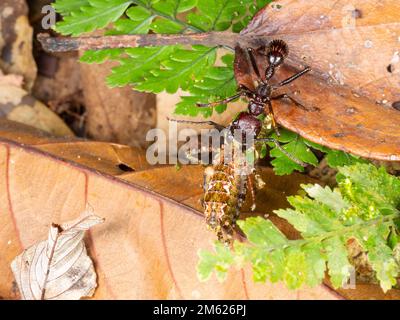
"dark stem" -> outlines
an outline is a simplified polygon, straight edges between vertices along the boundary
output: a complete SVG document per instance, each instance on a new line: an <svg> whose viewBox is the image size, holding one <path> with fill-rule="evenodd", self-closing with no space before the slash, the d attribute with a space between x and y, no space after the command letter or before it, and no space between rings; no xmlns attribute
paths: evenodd
<svg viewBox="0 0 400 320"><path fill-rule="evenodd" d="M131 48L149 46L154 46L177 45L177 44L190 45L222 46L230 48L234 48L239 39L239 35L231 32L212 32L208 33L174 34L163 35L159 34L125 35L105 36L70 37L52 37L48 34L39 34L37 38L47 52L62 52L82 50L95 50L117 48Z"/></svg>

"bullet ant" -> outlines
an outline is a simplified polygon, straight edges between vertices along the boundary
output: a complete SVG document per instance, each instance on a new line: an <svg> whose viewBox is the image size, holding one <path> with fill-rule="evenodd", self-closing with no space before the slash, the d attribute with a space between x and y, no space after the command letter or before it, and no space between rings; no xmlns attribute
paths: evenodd
<svg viewBox="0 0 400 320"><path fill-rule="evenodd" d="M261 130L262 122L258 117L261 115L269 115L271 119L273 128L278 136L280 135L275 119L272 107L272 100L288 99L301 109L310 110L287 94L273 95L275 90L289 84L310 71L311 69L307 67L303 70L281 82L276 85L269 84L276 70L282 65L289 52L287 44L281 40L273 40L269 45L267 49L266 56L269 64L265 71L265 80L262 79L254 54L254 50L250 48L247 49L252 68L257 77L254 90L248 88L243 84L239 84L239 92L233 96L227 98L223 100L210 103L197 103L198 107L213 107L233 101L241 97L245 97L249 99L247 111L241 112L231 125L231 130L239 129L245 132L254 133L254 136L257 136ZM213 123L217 127L221 126Z"/></svg>
<svg viewBox="0 0 400 320"><path fill-rule="evenodd" d="M258 137L264 126L271 126L279 137L280 133L274 117L272 106L272 101L276 100L287 99L302 109L309 110L289 95L285 94L273 95L275 90L294 81L310 71L308 67L275 85L269 83L276 71L283 63L288 54L288 46L283 40L272 40L266 49L261 47L258 51L264 50L268 63L264 73L264 80L261 76L252 48L247 49L248 59L257 78L254 82L254 88L250 89L243 84L239 84L239 92L234 95L223 100L210 103L197 103L198 107L213 107L233 101L241 97L246 97L249 101L247 110L239 113L232 123L227 127L211 121L198 121L174 120L180 122L211 125L218 130L228 129L227 142L233 142L237 140L234 132L240 132L240 142L235 144L233 155L229 161L224 161L224 155L220 156L219 162L212 167L206 169L206 176L204 189L205 193L203 201L204 211L207 225L216 233L219 240L227 245L231 245L236 221L248 190L251 195L253 204L251 209L255 211L255 193L254 186L257 179L254 168L244 167L244 158L249 146L246 142L246 137L252 137L255 142L271 142L291 160L304 167L307 165L289 153L280 145L279 141L271 137L262 138ZM220 155L224 151L222 145Z"/></svg>

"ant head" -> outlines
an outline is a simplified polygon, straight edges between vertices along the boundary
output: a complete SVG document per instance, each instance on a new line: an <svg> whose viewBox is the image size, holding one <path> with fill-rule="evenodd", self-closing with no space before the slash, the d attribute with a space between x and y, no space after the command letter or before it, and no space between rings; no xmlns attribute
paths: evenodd
<svg viewBox="0 0 400 320"><path fill-rule="evenodd" d="M270 65L277 66L281 65L286 57L287 57L289 50L287 45L284 41L280 40L275 40L271 41L267 49L267 54L268 60Z"/></svg>
<svg viewBox="0 0 400 320"><path fill-rule="evenodd" d="M234 139L243 144L246 145L246 137L256 137L260 133L262 124L261 121L254 116L247 112L241 112L238 116L232 123L229 127L231 136Z"/></svg>

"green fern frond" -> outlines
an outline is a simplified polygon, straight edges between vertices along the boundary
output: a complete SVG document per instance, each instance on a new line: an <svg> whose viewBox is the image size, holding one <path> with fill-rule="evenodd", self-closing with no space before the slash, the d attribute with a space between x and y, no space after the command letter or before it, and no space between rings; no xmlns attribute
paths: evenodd
<svg viewBox="0 0 400 320"><path fill-rule="evenodd" d="M75 14L80 11L80 8L90 6L89 0L58 0L53 5L53 6L57 12L63 15L63 17L68 16L72 14Z"/></svg>
<svg viewBox="0 0 400 320"><path fill-rule="evenodd" d="M338 176L339 187L335 190L317 185L304 185L307 196L294 196L287 198L294 209L283 209L275 211L278 216L285 219L302 234L303 240L289 240L277 229L271 221L259 217L246 219L237 223L249 239L247 243L235 243L233 252L218 244L218 251L213 253L201 251L198 272L199 278L204 280L209 278L217 266L223 262L224 268L219 270L219 278L223 278L229 267L235 264L251 263L255 281L283 281L290 289L296 289L305 285L314 286L322 282L326 269L335 288L343 286L349 279L353 267L348 259L347 242L355 238L367 254L370 263L382 288L385 292L394 286L400 271L399 262L396 258L396 250L398 243L389 243L389 236L394 229L397 234L396 223L400 217L399 207L400 201L400 179L390 175L382 168L378 169L371 164L357 164L340 168ZM366 214L373 210L374 215Z"/></svg>

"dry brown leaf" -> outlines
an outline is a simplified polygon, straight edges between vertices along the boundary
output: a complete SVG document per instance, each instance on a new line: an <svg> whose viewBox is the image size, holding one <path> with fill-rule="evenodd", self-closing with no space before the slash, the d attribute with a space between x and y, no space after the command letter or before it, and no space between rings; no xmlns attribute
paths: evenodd
<svg viewBox="0 0 400 320"><path fill-rule="evenodd" d="M383 160L400 161L400 111L393 108L400 99L400 3L396 0L377 1L373 0L329 0L325 1L309 0L283 0L274 2L259 12L241 34L244 39L252 38L254 47L264 37L282 39L288 43L290 50L286 65L277 72L277 81L282 80L307 65L311 66L312 72L286 87L282 88L282 92L288 92L305 106L321 108L319 112L308 112L285 101L275 103L274 108L277 120L281 125L300 134L304 137L317 143L365 157ZM238 52L235 69L238 82L252 86L252 80L249 76L249 68L240 49ZM257 59L260 67L265 69L266 63L264 56L259 55Z"/></svg>
<svg viewBox="0 0 400 320"><path fill-rule="evenodd" d="M117 88L109 88L104 80L110 72L113 63L106 63L101 65L96 65L80 64L81 78L87 113L87 120L86 129L88 136L94 139L102 141L109 141L129 145L136 147L144 147L149 144L146 141L146 135L148 131L156 126L156 97L152 94L134 91L131 87Z"/></svg>
<svg viewBox="0 0 400 320"><path fill-rule="evenodd" d="M77 300L83 297L88 297L92 296L97 286L96 279L96 273L94 269L93 262L87 254L86 248L83 239L85 232L94 226L105 221L89 212L85 212L82 216L76 220L69 223L60 225L52 224L48 235L48 239L31 246L13 260L11 267L23 300Z"/></svg>
<svg viewBox="0 0 400 320"><path fill-rule="evenodd" d="M323 285L310 289L306 288L296 291L289 290L282 284L254 284L250 269L230 270L227 282L220 283L214 278L207 283L199 282L196 272L198 248L211 249L214 235L206 229L201 210L202 183L204 168L197 166L184 166L179 172L172 166L152 167L147 164L144 153L137 149L107 143L53 139L40 132L22 125L0 120L0 188L5 191L0 194L0 245L0 296L7 298L18 298L12 284L13 276L8 266L22 248L31 246L38 239L46 237L48 224L55 222L73 220L89 205L108 222L88 232L88 250L95 264L98 277L98 286L93 299L311 299L366 298L400 299L399 291L393 290L384 295L378 286L358 284L356 290L344 290L340 295ZM262 177L268 184L257 196L258 211L262 214L270 213L275 209L288 207L286 196L297 193L300 184L316 182L300 174L278 177L269 169L262 169ZM273 215L269 217L291 238L299 237L288 225ZM121 171L121 162L136 171L130 172Z"/></svg>

